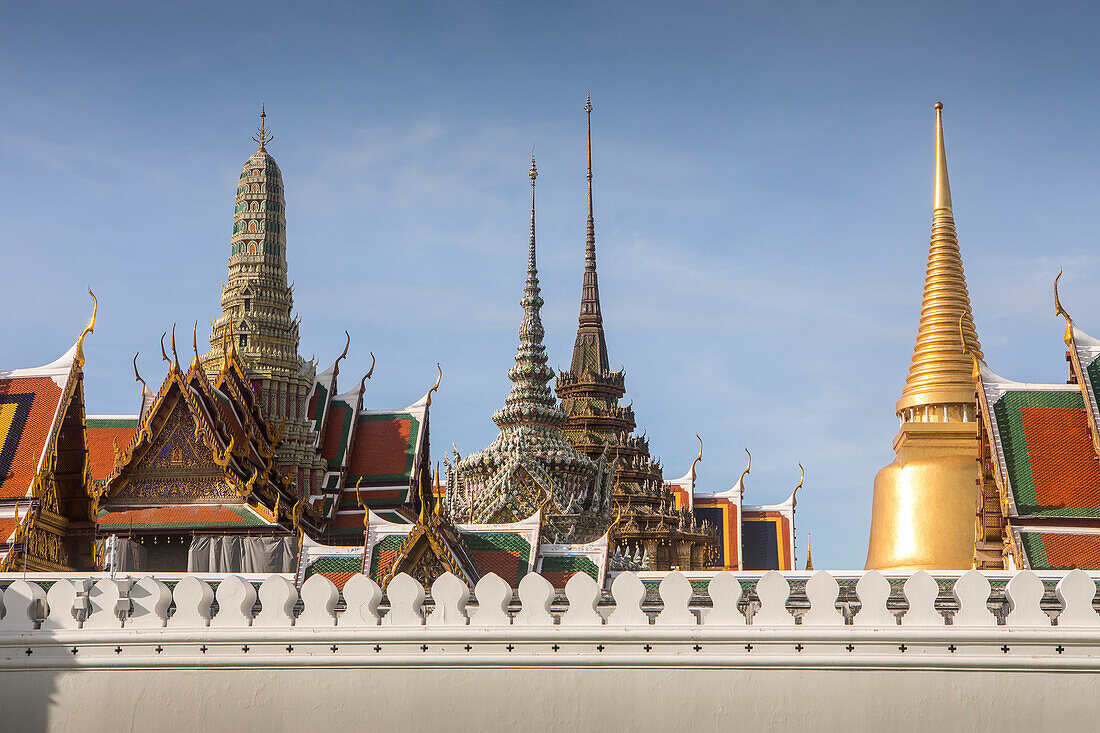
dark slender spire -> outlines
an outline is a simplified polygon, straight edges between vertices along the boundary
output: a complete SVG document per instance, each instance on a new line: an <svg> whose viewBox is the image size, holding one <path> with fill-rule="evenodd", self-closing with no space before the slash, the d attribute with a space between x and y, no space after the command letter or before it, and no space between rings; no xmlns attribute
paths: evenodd
<svg viewBox="0 0 1100 733"><path fill-rule="evenodd" d="M592 107L589 95L585 108L587 119L587 156L588 208L585 262L578 330L571 367L572 374L578 378L585 373L601 374L610 372L599 297L596 263L594 213L592 185L591 118Z"/></svg>

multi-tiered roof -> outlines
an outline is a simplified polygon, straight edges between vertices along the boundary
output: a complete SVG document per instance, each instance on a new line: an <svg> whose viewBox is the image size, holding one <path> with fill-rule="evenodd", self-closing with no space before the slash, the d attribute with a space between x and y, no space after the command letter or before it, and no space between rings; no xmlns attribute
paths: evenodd
<svg viewBox="0 0 1100 733"><path fill-rule="evenodd" d="M600 303L596 262L595 229L592 185L591 102L589 97L585 107L588 120L588 208L584 271L578 328L570 370L560 374L556 382L556 391L566 415L565 434L572 445L595 461L606 456L615 473L613 499L621 519L615 530L619 549L631 554L649 554L653 569L674 567L691 568L692 547L696 558L703 556L697 547L709 543L687 508L677 511L672 492L666 487L660 462L650 456L647 438L634 434L636 423L632 407L618 404L626 392L624 371L611 371Z"/></svg>
<svg viewBox="0 0 1100 733"><path fill-rule="evenodd" d="M575 450L561 431L567 419L547 385L555 374L548 365L540 312L543 302L540 292L536 260L534 190L537 171L533 157L530 172L532 191L531 223L527 277L521 304L524 314L519 333L520 344L507 377L514 383L503 407L492 416L501 433L486 449L459 459L448 470L448 510L459 521L482 523L512 522L525 519L544 507L551 513L571 518L556 525L559 532L601 535L607 524L589 520L609 514L606 475L601 463Z"/></svg>

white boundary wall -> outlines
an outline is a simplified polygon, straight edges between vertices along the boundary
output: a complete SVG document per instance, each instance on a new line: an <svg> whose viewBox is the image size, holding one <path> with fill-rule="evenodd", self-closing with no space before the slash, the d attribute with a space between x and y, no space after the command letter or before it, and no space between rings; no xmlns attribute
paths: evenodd
<svg viewBox="0 0 1100 733"><path fill-rule="evenodd" d="M255 582L232 576L183 577L172 589L150 576L120 579L103 576L52 576L48 598L33 577L0 576L5 609L0 621L0 731L47 730L275 730L331 728L419 730L635 730L739 729L747 726L800 730L959 730L1095 730L1100 680L1100 617L1093 608L1096 580L1080 570L1058 575L1053 610L1040 577L1026 571L1009 576L1002 621L988 608L991 591L988 576L972 571L955 580L946 616L940 584L923 572L904 579L902 611L891 608L889 581L875 571L859 576L857 610L847 618L839 609L837 579L824 571L809 576L797 624L787 575L713 574L704 604L679 572L661 576L658 603L643 606L646 590L638 576L624 572L612 582L613 603L600 605L600 589L583 573L573 577L560 604L546 580L530 574L519 585L517 606L511 588L492 575L478 583L475 607L463 583L448 575L435 583L426 606L424 589L406 575L392 581L386 597L364 576L356 576L341 595L324 577L314 576L299 591L282 575Z"/></svg>

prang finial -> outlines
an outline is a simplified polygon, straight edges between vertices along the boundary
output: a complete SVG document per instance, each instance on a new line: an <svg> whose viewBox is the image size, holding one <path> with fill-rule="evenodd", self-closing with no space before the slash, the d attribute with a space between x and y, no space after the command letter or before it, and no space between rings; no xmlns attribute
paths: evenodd
<svg viewBox="0 0 1100 733"><path fill-rule="evenodd" d="M266 116L265 108L262 104L261 111L261 125L257 129L257 134L253 136L253 140L259 144L259 152L266 152L266 144L273 140L273 136L269 134L266 130L265 120Z"/></svg>
<svg viewBox="0 0 1100 733"><path fill-rule="evenodd" d="M86 336L94 331L98 305L97 299L89 288L88 292L93 299L93 313L88 323L78 338L76 346L75 361L77 367L83 367L85 360L83 349L83 343Z"/></svg>

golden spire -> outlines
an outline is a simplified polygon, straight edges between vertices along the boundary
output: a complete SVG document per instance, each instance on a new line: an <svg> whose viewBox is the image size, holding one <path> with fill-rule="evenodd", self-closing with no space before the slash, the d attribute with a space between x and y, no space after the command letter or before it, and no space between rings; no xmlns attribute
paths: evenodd
<svg viewBox="0 0 1100 733"><path fill-rule="evenodd" d="M253 136L253 140L259 144L259 152L266 152L265 145L273 140L273 136L267 132L265 122L266 114L264 106L262 104L261 111L261 124L257 129L257 133Z"/></svg>
<svg viewBox="0 0 1100 733"><path fill-rule="evenodd" d="M974 326L967 286L954 223L942 125L942 103L936 103L935 178L932 229L919 328L908 377L897 407L899 412L910 407L952 403L964 403L973 401L972 363L964 351L964 347L978 358L982 358L981 348Z"/></svg>
<svg viewBox="0 0 1100 733"><path fill-rule="evenodd" d="M807 552L805 570L808 571L812 571L813 569L812 561L811 540L811 536L809 533L807 536Z"/></svg>

